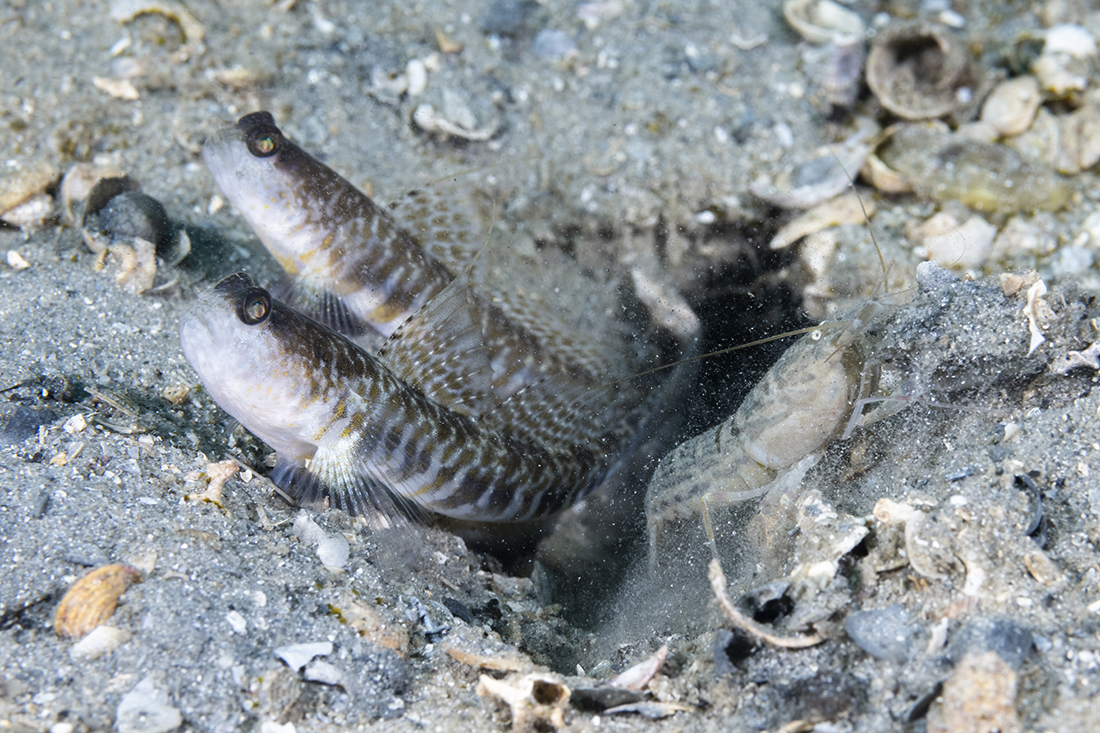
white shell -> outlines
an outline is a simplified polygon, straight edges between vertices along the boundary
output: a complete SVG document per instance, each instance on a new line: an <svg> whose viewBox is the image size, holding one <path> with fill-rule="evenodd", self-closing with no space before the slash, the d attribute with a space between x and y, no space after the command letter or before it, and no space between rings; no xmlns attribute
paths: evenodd
<svg viewBox="0 0 1100 733"><path fill-rule="evenodd" d="M804 39L812 43L823 44L835 41L849 41L854 38L862 38L866 32L866 27L859 15L831 0L785 0L783 7L784 16L793 29Z"/></svg>
<svg viewBox="0 0 1100 733"><path fill-rule="evenodd" d="M115 627L104 625L99 625L79 641L72 646L69 651L70 657L74 660L93 660L112 651L128 641L131 637L130 632Z"/></svg>
<svg viewBox="0 0 1100 733"><path fill-rule="evenodd" d="M993 125L1002 136L1013 136L1021 134L1029 128L1042 101L1039 81L1034 76L1026 75L1003 82L995 87L983 104L980 119Z"/></svg>
<svg viewBox="0 0 1100 733"><path fill-rule="evenodd" d="M762 177L751 183L750 189L754 195L770 203L786 208L809 208L833 198L844 191L863 166L872 148L870 139L879 132L877 124L868 119L861 119L858 130L844 141L819 148L804 159L797 161L778 173L774 178ZM817 178L807 181L808 173Z"/></svg>

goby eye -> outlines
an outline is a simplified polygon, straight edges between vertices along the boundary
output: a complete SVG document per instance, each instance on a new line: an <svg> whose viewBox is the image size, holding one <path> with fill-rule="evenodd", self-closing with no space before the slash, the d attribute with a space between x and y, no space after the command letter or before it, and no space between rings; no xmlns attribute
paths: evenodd
<svg viewBox="0 0 1100 733"><path fill-rule="evenodd" d="M261 323L269 316L271 309L271 301L269 293L262 288L257 287L246 292L241 299L238 308L238 318L247 325L255 325Z"/></svg>
<svg viewBox="0 0 1100 733"><path fill-rule="evenodd" d="M283 138L277 127L264 125L249 131L246 137L246 145L249 153L256 157L262 158L269 157L277 153L282 146Z"/></svg>

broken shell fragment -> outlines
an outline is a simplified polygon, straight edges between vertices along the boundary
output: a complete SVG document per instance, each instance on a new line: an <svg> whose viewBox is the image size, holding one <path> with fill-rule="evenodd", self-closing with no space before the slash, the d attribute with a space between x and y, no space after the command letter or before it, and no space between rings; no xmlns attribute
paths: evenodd
<svg viewBox="0 0 1100 733"><path fill-rule="evenodd" d="M769 248L773 250L785 248L811 234L845 224L864 224L867 218L875 213L875 205L873 200L861 201L855 193L849 193L811 208L790 221L778 230L770 243Z"/></svg>
<svg viewBox="0 0 1100 733"><path fill-rule="evenodd" d="M191 252L191 243L185 229L172 223L160 202L141 192L138 184L127 176L104 177L97 180L88 192L81 207L79 197L87 178L94 178L95 173L80 171L74 178L66 205L72 215L81 217L83 239L90 250L99 255L95 267L96 271L109 270L121 288L138 295L153 287L158 255L169 265L178 264Z"/></svg>
<svg viewBox="0 0 1100 733"><path fill-rule="evenodd" d="M427 132L434 133L446 138L457 138L480 142L490 140L500 129L500 119L496 118L484 126L479 127L476 117L462 96L446 88L443 92L443 112L438 111L430 104L425 103L418 106L413 113L412 119L416 126Z"/></svg>
<svg viewBox="0 0 1100 733"><path fill-rule="evenodd" d="M31 265L17 250L9 250L6 255L6 262L11 269L18 272L29 268Z"/></svg>
<svg viewBox="0 0 1100 733"><path fill-rule="evenodd" d="M1045 40L1041 54L1032 63L1031 70L1045 91L1059 98L1071 96L1086 89L1092 64L1098 53L1095 37L1083 27L1075 24L1059 24L1045 31Z"/></svg>
<svg viewBox="0 0 1100 733"><path fill-rule="evenodd" d="M928 579L944 579L958 567L954 552L954 535L946 525L936 517L919 510L914 512L905 525L905 548L910 564L917 573Z"/></svg>
<svg viewBox="0 0 1100 733"><path fill-rule="evenodd" d="M490 634L479 628L463 624L452 626L451 632L441 641L441 648L448 656L461 663L474 667L492 670L526 672L534 666L531 660L519 651L503 642L494 634Z"/></svg>
<svg viewBox="0 0 1100 733"><path fill-rule="evenodd" d="M962 45L951 33L936 25L920 21L897 23L878 33L872 43L867 63L867 82L871 90L886 109L903 119L918 120L942 117L952 112L957 104L956 90L963 82L968 59Z"/></svg>
<svg viewBox="0 0 1100 733"><path fill-rule="evenodd" d="M512 683L481 674L476 690L479 696L496 698L504 702L512 711L512 731L523 732L561 728L565 727L564 712L572 691L557 676L550 673L534 673L526 675Z"/></svg>
<svg viewBox="0 0 1100 733"><path fill-rule="evenodd" d="M155 245L147 240L135 238L128 244L108 244L103 253L96 263L96 271L108 271L122 289L133 294L140 294L152 288L155 279L156 267Z"/></svg>
<svg viewBox="0 0 1100 733"><path fill-rule="evenodd" d="M61 181L60 192L64 219L70 226L82 225L85 206L92 191L101 180L108 179L123 179L128 180L122 170L112 165L100 166L87 163L77 163L70 168Z"/></svg>
<svg viewBox="0 0 1100 733"><path fill-rule="evenodd" d="M114 98L126 101L135 101L140 99L140 93L129 79L118 79L112 78L92 77L93 84L96 88Z"/></svg>
<svg viewBox="0 0 1100 733"><path fill-rule="evenodd" d="M210 69L206 70L206 76L234 91L240 91L252 89L263 86L271 81L273 77L269 72L250 68L234 67L235 68Z"/></svg>
<svg viewBox="0 0 1100 733"><path fill-rule="evenodd" d="M877 125L864 119L859 130L847 139L839 143L824 146L814 151L808 158L781 172L772 180L761 177L749 187L753 194L770 203L786 208L809 208L825 202L843 192L851 183L852 179L863 166L871 150L870 139L878 132Z"/></svg>
<svg viewBox="0 0 1100 733"><path fill-rule="evenodd" d="M865 43L863 36L844 36L823 45L806 45L801 52L803 67L817 88L811 97L811 101L818 99L840 108L848 108L854 105L858 97L862 84Z"/></svg>
<svg viewBox="0 0 1100 733"><path fill-rule="evenodd" d="M205 51L204 41L205 31L200 21L180 3L173 0L113 0L109 12L110 18L121 24L125 24L144 14L159 14L177 24L184 37L185 45L176 53L177 60L182 62L194 55L202 55Z"/></svg>
<svg viewBox="0 0 1100 733"><path fill-rule="evenodd" d="M698 333L700 324L698 317L686 300L672 286L652 277L641 268L635 267L630 270L636 296L649 313L652 322L660 328L668 330L680 340L686 340Z"/></svg>
<svg viewBox="0 0 1100 733"><path fill-rule="evenodd" d="M669 650L667 645L662 645L655 653L645 660L631 667L608 681L607 686L637 691L645 689L651 680L669 656Z"/></svg>
<svg viewBox="0 0 1100 733"><path fill-rule="evenodd" d="M972 215L963 223L951 212L941 211L909 232L908 238L923 249L925 257L948 269L978 270L986 263L998 230L978 215Z"/></svg>
<svg viewBox="0 0 1100 733"><path fill-rule="evenodd" d="M902 125L888 143L879 150L879 159L910 182L917 194L939 201L957 200L976 210L986 212L1012 213L1023 210L1059 210L1069 201L1071 187L1052 170L1037 163L1025 160L1012 149L1004 145L980 142L920 125Z"/></svg>
<svg viewBox="0 0 1100 733"><path fill-rule="evenodd" d="M6 223L24 229L40 226L52 214L53 202L46 190L57 180L58 172L56 167L49 163L43 162L18 168L0 178L0 218Z"/></svg>
<svg viewBox="0 0 1100 733"><path fill-rule="evenodd" d="M57 609L54 620L54 628L60 637L79 639L112 616L119 598L133 582L141 582L141 572L131 566L120 564L111 564L92 571L76 582L63 597Z"/></svg>
<svg viewBox="0 0 1100 733"><path fill-rule="evenodd" d="M110 652L125 643L131 638L131 634L127 631L106 625L99 625L70 648L69 653L72 660L93 660Z"/></svg>
<svg viewBox="0 0 1100 733"><path fill-rule="evenodd" d="M1047 295L1047 288L1043 280L1038 280L1028 289L1026 305L1021 311L1028 321L1030 337L1029 357L1046 339L1042 331L1049 327L1054 320L1055 315L1043 296Z"/></svg>
<svg viewBox="0 0 1100 733"><path fill-rule="evenodd" d="M788 23L804 40L817 44L825 44L842 39L862 38L866 32L866 27L859 15L831 0L786 0L783 5L783 14Z"/></svg>
<svg viewBox="0 0 1100 733"><path fill-rule="evenodd" d="M911 193L913 188L910 182L903 176L884 162L879 155L879 150L888 144L897 130L905 126L905 122L889 126L876 136L871 145L872 149L860 173L864 180L879 190L888 193ZM946 133L951 130L943 123L934 121L925 124L932 125Z"/></svg>
<svg viewBox="0 0 1100 733"><path fill-rule="evenodd" d="M968 653L961 659L952 675L944 684L941 696L933 705L928 716L927 733L947 733L951 731L999 731L1003 733L1015 733L1022 728L1015 708L1018 689L1017 674L1006 661L993 650L982 654Z"/></svg>
<svg viewBox="0 0 1100 733"><path fill-rule="evenodd" d="M1100 105L1090 102L1070 114L1056 115L1045 109L1040 109L1029 129L1011 141L1012 147L1027 156L1043 161L1064 175L1076 175L1100 162Z"/></svg>

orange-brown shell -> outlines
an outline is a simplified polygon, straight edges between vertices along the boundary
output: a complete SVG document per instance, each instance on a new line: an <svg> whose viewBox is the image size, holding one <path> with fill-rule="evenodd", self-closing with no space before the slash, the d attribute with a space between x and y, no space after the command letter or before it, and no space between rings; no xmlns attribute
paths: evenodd
<svg viewBox="0 0 1100 733"><path fill-rule="evenodd" d="M132 566L121 564L112 564L95 569L74 583L62 599L55 614L54 629L60 637L79 639L112 616L116 607L118 599L133 582L141 582L141 572Z"/></svg>

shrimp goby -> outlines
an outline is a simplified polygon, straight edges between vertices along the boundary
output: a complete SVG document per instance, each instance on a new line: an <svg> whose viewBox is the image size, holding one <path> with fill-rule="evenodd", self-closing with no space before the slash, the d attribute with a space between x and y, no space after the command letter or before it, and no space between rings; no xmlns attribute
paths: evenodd
<svg viewBox="0 0 1100 733"><path fill-rule="evenodd" d="M462 309L467 285L457 280L377 356L364 352L343 336L282 304L244 273L236 273L201 295L179 323L182 350L217 403L278 452L273 480L304 504L329 503L354 515L387 519L399 513L432 513L455 519L489 523L515 523L541 520L565 509L597 486L630 434L614 427L603 428L602 409L581 410L572 394L585 394L584 388L554 383L534 387L499 405L485 400L486 390L468 384L478 377L471 365L482 338L478 322ZM471 357L458 367L444 348L423 348L425 339ZM542 421L525 421L511 416L513 412L538 414Z"/></svg>

